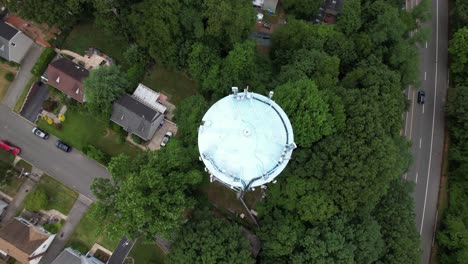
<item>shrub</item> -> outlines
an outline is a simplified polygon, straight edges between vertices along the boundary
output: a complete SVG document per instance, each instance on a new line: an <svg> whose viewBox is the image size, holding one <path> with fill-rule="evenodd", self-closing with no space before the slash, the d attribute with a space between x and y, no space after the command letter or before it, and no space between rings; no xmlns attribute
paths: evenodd
<svg viewBox="0 0 468 264"><path fill-rule="evenodd" d="M61 130L62 126L62 124L60 123L55 123L54 125L57 130Z"/></svg>
<svg viewBox="0 0 468 264"><path fill-rule="evenodd" d="M42 104L42 108L47 111L50 112L51 112L57 108L57 102L53 101L48 99L49 100L45 100Z"/></svg>
<svg viewBox="0 0 468 264"><path fill-rule="evenodd" d="M98 148L92 145L88 145L83 148L83 152L89 157L103 164L107 165L111 157Z"/></svg>
<svg viewBox="0 0 468 264"><path fill-rule="evenodd" d="M5 78L7 81L11 81L10 82L14 80L15 76L12 72L8 72L5 74Z"/></svg>
<svg viewBox="0 0 468 264"><path fill-rule="evenodd" d="M34 211L38 211L47 207L48 203L48 199L47 195L45 191L39 188L34 191L28 194L25 201L25 207L27 210Z"/></svg>
<svg viewBox="0 0 468 264"><path fill-rule="evenodd" d="M52 223L44 225L43 228L47 231L53 234L57 234L60 229L62 226L63 225L59 222L55 223Z"/></svg>
<svg viewBox="0 0 468 264"><path fill-rule="evenodd" d="M111 123L111 129L116 132L119 133L121 130L121 126L116 123L112 122Z"/></svg>
<svg viewBox="0 0 468 264"><path fill-rule="evenodd" d="M32 74L39 77L45 70L50 62L55 56L56 55L55 51L51 48L47 47L49 48L45 48L44 52L41 55L34 66L31 71Z"/></svg>
<svg viewBox="0 0 468 264"><path fill-rule="evenodd" d="M141 138L136 135L132 133L131 136L134 142L138 144L140 144L144 142Z"/></svg>
<svg viewBox="0 0 468 264"><path fill-rule="evenodd" d="M134 86L137 86L140 81L144 78L145 70L146 70L144 65L134 64L136 65L132 65L127 71L127 78L131 83L130 89L134 90ZM126 91L129 92L134 92L132 91Z"/></svg>
<svg viewBox="0 0 468 264"><path fill-rule="evenodd" d="M60 122L64 122L65 121L65 117L62 113L60 116L59 114L59 120Z"/></svg>
<svg viewBox="0 0 468 264"><path fill-rule="evenodd" d="M50 126L51 125L54 123L52 118L48 117L47 118L47 122Z"/></svg>

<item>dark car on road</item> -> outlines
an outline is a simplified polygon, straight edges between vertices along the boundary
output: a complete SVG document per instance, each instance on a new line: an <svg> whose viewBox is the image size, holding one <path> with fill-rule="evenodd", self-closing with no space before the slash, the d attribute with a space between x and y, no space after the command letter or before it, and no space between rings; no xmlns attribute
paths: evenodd
<svg viewBox="0 0 468 264"><path fill-rule="evenodd" d="M57 148L58 148L66 152L70 152L72 149L72 147L65 143L60 140L57 140L55 144Z"/></svg>
<svg viewBox="0 0 468 264"><path fill-rule="evenodd" d="M32 133L37 136L44 139L48 139L49 138L49 134L47 132L43 131L40 129L36 127L35 126L32 130Z"/></svg>
<svg viewBox="0 0 468 264"><path fill-rule="evenodd" d="M425 92L423 90L419 90L421 91L418 91L418 96L417 100L418 104L424 104L425 102Z"/></svg>
<svg viewBox="0 0 468 264"><path fill-rule="evenodd" d="M0 140L0 149L2 149L6 151L7 152L9 152L14 155L18 155L21 151L21 149L13 145L9 142L4 140Z"/></svg>

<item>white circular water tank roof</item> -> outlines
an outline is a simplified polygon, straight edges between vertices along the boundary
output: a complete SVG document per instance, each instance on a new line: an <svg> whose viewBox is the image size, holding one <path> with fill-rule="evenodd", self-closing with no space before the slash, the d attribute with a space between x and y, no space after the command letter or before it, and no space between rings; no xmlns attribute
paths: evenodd
<svg viewBox="0 0 468 264"><path fill-rule="evenodd" d="M254 93L243 92L227 96L217 102L207 111L202 120L203 124L199 127L198 144L201 158L210 174L220 181L234 188L245 190L271 182L285 168L295 147L292 126L284 111L274 102L267 97Z"/></svg>

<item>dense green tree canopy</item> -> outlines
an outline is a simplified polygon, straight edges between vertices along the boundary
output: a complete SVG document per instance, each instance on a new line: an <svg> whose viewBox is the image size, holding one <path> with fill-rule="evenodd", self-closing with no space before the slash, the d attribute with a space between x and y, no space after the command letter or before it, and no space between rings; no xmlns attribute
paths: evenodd
<svg viewBox="0 0 468 264"><path fill-rule="evenodd" d="M294 129L296 143L300 146L309 147L315 142L319 140L323 137L331 134L336 131L336 127L335 120L330 107L328 103L329 99L327 94L318 90L314 82L310 80L304 79L297 81L291 81L276 88L275 100L285 111L289 116L292 125Z"/></svg>
<svg viewBox="0 0 468 264"><path fill-rule="evenodd" d="M90 71L90 76L84 80L84 88L86 92L86 105L89 111L99 116L109 117L112 110L112 103L116 100L130 88L130 84L129 82L118 66L113 65L109 66L104 66Z"/></svg>
<svg viewBox="0 0 468 264"><path fill-rule="evenodd" d="M464 85L468 85L468 51L468 27L464 27L457 30L454 35L450 43L449 51L452 59L451 64L451 72L454 74L457 84Z"/></svg>
<svg viewBox="0 0 468 264"><path fill-rule="evenodd" d="M133 237L141 233L151 240L157 235L169 238L175 233L186 217L183 212L192 208L195 202L193 198L188 195L193 187L201 181L201 173L191 167L190 157L186 156L176 139L162 151L154 152L150 151L142 153L132 160L128 157L123 155L113 158L107 167L113 178L109 179L97 178L91 188L97 199L98 215L103 221L108 221L114 237L118 237L125 234L129 237Z"/></svg>
<svg viewBox="0 0 468 264"><path fill-rule="evenodd" d="M201 216L191 220L181 229L173 245L173 247L165 262L169 264L174 263L230 263L235 264L254 263L254 259L250 256L249 243L246 237L241 234L241 228L236 224L232 224L217 218L208 211L203 211Z"/></svg>
<svg viewBox="0 0 468 264"><path fill-rule="evenodd" d="M2 0L3 3L12 11L19 13L19 15L23 17L39 23L46 23L51 26L56 25L60 27L73 25L77 18L83 10L81 4L87 0L67 0L63 1L59 4L54 0L35 0L13 1Z"/></svg>

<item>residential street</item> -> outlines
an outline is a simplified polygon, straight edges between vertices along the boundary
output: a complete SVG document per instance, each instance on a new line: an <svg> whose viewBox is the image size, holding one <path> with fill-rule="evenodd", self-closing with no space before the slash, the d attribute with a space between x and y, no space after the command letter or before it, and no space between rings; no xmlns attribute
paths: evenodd
<svg viewBox="0 0 468 264"><path fill-rule="evenodd" d="M94 196L92 195L89 187L95 177L111 177L104 166L90 159L80 152L74 149L71 153L66 153L56 148L55 143L57 138L51 135L48 140L44 140L36 136L31 132L33 125L13 112L4 104L0 104L0 139L7 140L21 148L20 158L21 157L36 167L58 180L67 186L84 195L89 198L94 200Z"/></svg>
<svg viewBox="0 0 468 264"><path fill-rule="evenodd" d="M423 254L423 263L429 263L430 255L434 237L434 231L437 214L437 202L440 181L445 121L445 103L447 90L448 68L447 62L448 28L448 7L446 1L433 0L431 7L431 20L422 25L431 29L431 35L427 43L423 43L420 48L420 72L421 88L426 94L426 99L423 105L417 103L417 89L409 90L407 95L412 104L406 116L405 134L412 143L413 164L405 178L416 183L414 194L417 230L421 235ZM416 1L412 0L407 2L413 7Z"/></svg>
<svg viewBox="0 0 468 264"><path fill-rule="evenodd" d="M33 44L28 52L23 59L19 72L14 80L11 84L5 97L3 103L7 105L11 110L14 106L18 98L28 82L32 76L31 70L39 57L43 51L43 47L42 47L37 44Z"/></svg>

